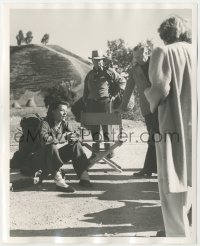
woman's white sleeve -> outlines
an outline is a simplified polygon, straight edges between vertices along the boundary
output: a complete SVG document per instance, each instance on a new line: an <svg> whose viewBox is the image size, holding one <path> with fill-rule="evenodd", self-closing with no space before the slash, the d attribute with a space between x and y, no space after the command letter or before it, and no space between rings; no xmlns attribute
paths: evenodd
<svg viewBox="0 0 200 246"><path fill-rule="evenodd" d="M167 50L164 46L163 48L157 47L153 52L150 60L149 71L149 78L151 83L151 87L147 88L144 93L146 97L150 104L150 109L152 113L156 110L160 103L165 100L169 93L170 89L171 76L171 72L170 63L168 55Z"/></svg>

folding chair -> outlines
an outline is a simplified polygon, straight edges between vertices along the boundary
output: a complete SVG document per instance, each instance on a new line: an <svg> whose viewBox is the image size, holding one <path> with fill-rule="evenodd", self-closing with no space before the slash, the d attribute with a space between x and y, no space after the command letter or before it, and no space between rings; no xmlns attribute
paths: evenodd
<svg viewBox="0 0 200 246"><path fill-rule="evenodd" d="M122 145L123 142L121 138L122 137L121 132L122 134L122 123L121 114L117 112L118 113L89 113L81 112L81 119L82 141L83 145L87 147L90 151L94 152L96 156L94 156L96 157L91 159L91 163L89 167L87 168L90 168L96 163L102 160L117 171L122 173L122 168L117 164L113 161L111 159L107 158L107 155L116 148ZM85 141L83 132L86 126L87 129L87 126L91 126L93 125L117 125L119 128L119 132L118 139L116 140L110 141L110 142L102 140L96 141L90 140L86 140ZM93 143L113 143L113 145L111 145L110 149L106 150L104 149L97 152L90 144L92 144Z"/></svg>

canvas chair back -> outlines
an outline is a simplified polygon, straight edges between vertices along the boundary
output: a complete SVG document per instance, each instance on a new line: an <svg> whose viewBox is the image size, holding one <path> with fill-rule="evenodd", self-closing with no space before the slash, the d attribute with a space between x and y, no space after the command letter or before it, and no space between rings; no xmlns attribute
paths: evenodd
<svg viewBox="0 0 200 246"><path fill-rule="evenodd" d="M121 114L117 112L118 113L86 113L82 112L81 117L81 124L82 126L95 125L119 125L117 126L122 127L122 123Z"/></svg>

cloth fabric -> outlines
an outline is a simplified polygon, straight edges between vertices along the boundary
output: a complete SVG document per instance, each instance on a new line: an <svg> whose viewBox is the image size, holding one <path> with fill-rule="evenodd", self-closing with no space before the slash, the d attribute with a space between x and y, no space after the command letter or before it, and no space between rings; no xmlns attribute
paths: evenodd
<svg viewBox="0 0 200 246"><path fill-rule="evenodd" d="M134 89L135 85L136 86L138 91L140 103L141 112L144 117L149 137L148 142L148 147L145 159L143 170L147 172L157 173L157 168L156 153L155 142L153 138L154 134L154 133L159 132L158 120L158 116L157 112L153 113L153 115L150 111L150 106L144 94L144 90L151 85L150 81L149 81L148 77L149 59L145 64L141 65L137 65L133 66L129 71L129 76L123 96L121 106L120 106L122 110L125 110L127 106Z"/></svg>
<svg viewBox="0 0 200 246"><path fill-rule="evenodd" d="M150 86L151 84L148 78L148 73L149 63L149 59L145 64L141 65L132 66L132 67L129 71L129 78L127 81L126 87L124 92L122 101L121 105L121 109L124 110L126 110L126 108L130 99L132 94L135 87L136 85L139 96L139 99L141 112L143 116L147 115L151 113L150 108L149 102L147 100L144 94L144 90Z"/></svg>
<svg viewBox="0 0 200 246"><path fill-rule="evenodd" d="M83 100L86 104L86 112L95 113L104 113L111 112L111 96L113 99L118 96L118 90L114 91L113 89L116 84L119 88L123 90L125 86L125 81L114 69L110 68L105 69L101 70L96 70L94 67L86 76L84 83L84 87ZM102 126L98 125L95 126L88 126L92 134L93 140L96 141L100 140L100 128L102 127L104 139L105 142L111 140L111 136L112 126L104 125ZM99 142L92 145L97 152L100 147ZM105 144L105 149L109 149L111 144L107 143L109 144ZM112 87L111 85L112 82ZM112 88L112 93L111 91Z"/></svg>
<svg viewBox="0 0 200 246"><path fill-rule="evenodd" d="M112 126L110 125L91 125L93 126L89 126L89 127L91 131L92 137L94 141L104 140L105 141L112 141ZM86 105L86 111L90 113L106 113L111 111L111 103L109 99L108 98L104 98L106 99L98 100L99 101L88 99ZM100 147L100 144L98 143L94 143L93 146L95 150L95 151L99 151ZM105 145L105 149L110 149L110 143L106 143ZM103 135L102 137L100 131L102 126Z"/></svg>
<svg viewBox="0 0 200 246"><path fill-rule="evenodd" d="M77 122L81 122L81 112L85 112L86 111L85 102L84 104L83 99L82 97L79 99L72 105L71 110L71 111L74 115Z"/></svg>
<svg viewBox="0 0 200 246"><path fill-rule="evenodd" d="M148 142L148 146L144 164L143 171L145 171L145 173L151 172L152 173L157 173L157 166L156 149L154 137L155 133L159 133L158 113L157 110L155 113L146 115L144 117L147 128L148 134L149 135Z"/></svg>
<svg viewBox="0 0 200 246"><path fill-rule="evenodd" d="M42 122L40 130L40 141L42 145L52 144L56 144L60 142L62 137L64 136L64 133L68 133L73 132L73 128L67 121L63 121L57 126L56 127L52 118L46 117Z"/></svg>
<svg viewBox="0 0 200 246"><path fill-rule="evenodd" d="M82 146L80 142L76 142L72 144L67 144L62 147L58 149L56 145L54 144L47 145L43 147L43 151L45 152L45 161L43 162L45 166L44 170L45 169L47 173L54 173L59 170L62 166L64 164L70 160L72 160L72 163L75 171L79 179L84 171L86 171L90 163L89 162L83 150ZM40 160L36 160L40 162L42 161Z"/></svg>
<svg viewBox="0 0 200 246"><path fill-rule="evenodd" d="M86 78L85 85L84 93L88 93L87 99L99 99L103 97L105 97L109 98L109 82L108 82L103 70L96 71L93 69L87 76ZM85 95L84 96L85 98Z"/></svg>
<svg viewBox="0 0 200 246"><path fill-rule="evenodd" d="M21 170L23 174L29 175L33 175L37 171L41 169L46 174L50 173L54 173L58 171L63 164L71 159L75 172L80 179L82 173L87 170L90 163L85 154L80 142L68 143L62 147L58 149L57 144L64 140L66 141L64 133L72 133L72 128L67 122L63 121L55 127L53 120L46 117L42 122L41 127L38 132L37 137L33 136L37 142L37 148L27 156L24 152L22 147L17 153L20 157L21 165ZM25 147L25 141L23 145Z"/></svg>
<svg viewBox="0 0 200 246"><path fill-rule="evenodd" d="M115 92L114 93L113 91L111 96L110 87L110 83L116 83L122 89L124 89L125 85L125 81L115 70L110 68L101 70L96 70L94 67L86 76L84 83L84 87L83 100L86 102L87 99L91 99L96 100L107 97L108 98L112 97L117 96L118 92L117 90L115 95L114 96Z"/></svg>
<svg viewBox="0 0 200 246"><path fill-rule="evenodd" d="M42 123L40 134L42 140L41 143L42 143L43 155L46 159L39 162L44 162L45 168L50 172L58 170L62 166L64 162L71 160L75 171L78 177L80 178L81 174L86 170L90 163L85 154L83 150L82 146L80 142L76 142L71 144L69 143L64 146L58 150L56 144L60 142L62 138L64 133L67 133L72 132L71 128L68 122L62 121L60 125L55 128L51 119L46 118Z"/></svg>
<svg viewBox="0 0 200 246"><path fill-rule="evenodd" d="M192 74L191 61L191 45L183 42L178 42L178 43L156 48L153 53L150 61L149 74L150 80L152 84L150 88L146 89L145 93L150 105L151 111L154 112L158 106L160 136L158 137L163 141L158 141L156 145L162 145L162 159L157 162L164 162L163 168L165 169L165 180L163 181L166 187L167 193L185 192L187 191L187 187L192 185L191 175L192 171L192 100L192 82L191 78Z"/></svg>
<svg viewBox="0 0 200 246"><path fill-rule="evenodd" d="M189 187L187 192L172 193L168 193L168 190L166 189L165 180L166 177L165 168L163 165L165 165L165 161L161 161L163 158L163 152L164 148L164 144L160 144L156 146L156 147L158 163L158 175L159 193L161 201L161 206L164 223L165 231L167 237L186 237L190 235L189 221L187 215L188 212L191 206L191 190Z"/></svg>
<svg viewBox="0 0 200 246"><path fill-rule="evenodd" d="M183 42L179 42L167 46L155 48L150 61L149 72L150 80L152 84L150 88L146 89L145 94L150 104L151 111L153 112L158 108L159 127L160 133L156 141L156 145L158 172L158 180L164 224L167 237L185 237L189 235L189 224L187 216L188 199L190 190L189 188L192 184L192 124L192 82L191 78L192 74L191 59L191 45Z"/></svg>

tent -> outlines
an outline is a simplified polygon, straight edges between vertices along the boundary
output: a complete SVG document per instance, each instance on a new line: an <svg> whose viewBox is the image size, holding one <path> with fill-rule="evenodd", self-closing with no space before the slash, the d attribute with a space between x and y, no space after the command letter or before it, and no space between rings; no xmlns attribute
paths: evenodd
<svg viewBox="0 0 200 246"><path fill-rule="evenodd" d="M14 108L18 109L22 109L21 108L20 104L16 101L14 101L11 106Z"/></svg>
<svg viewBox="0 0 200 246"><path fill-rule="evenodd" d="M26 107L36 107L36 105L34 99L35 98L32 98L28 99L28 100L26 104Z"/></svg>

